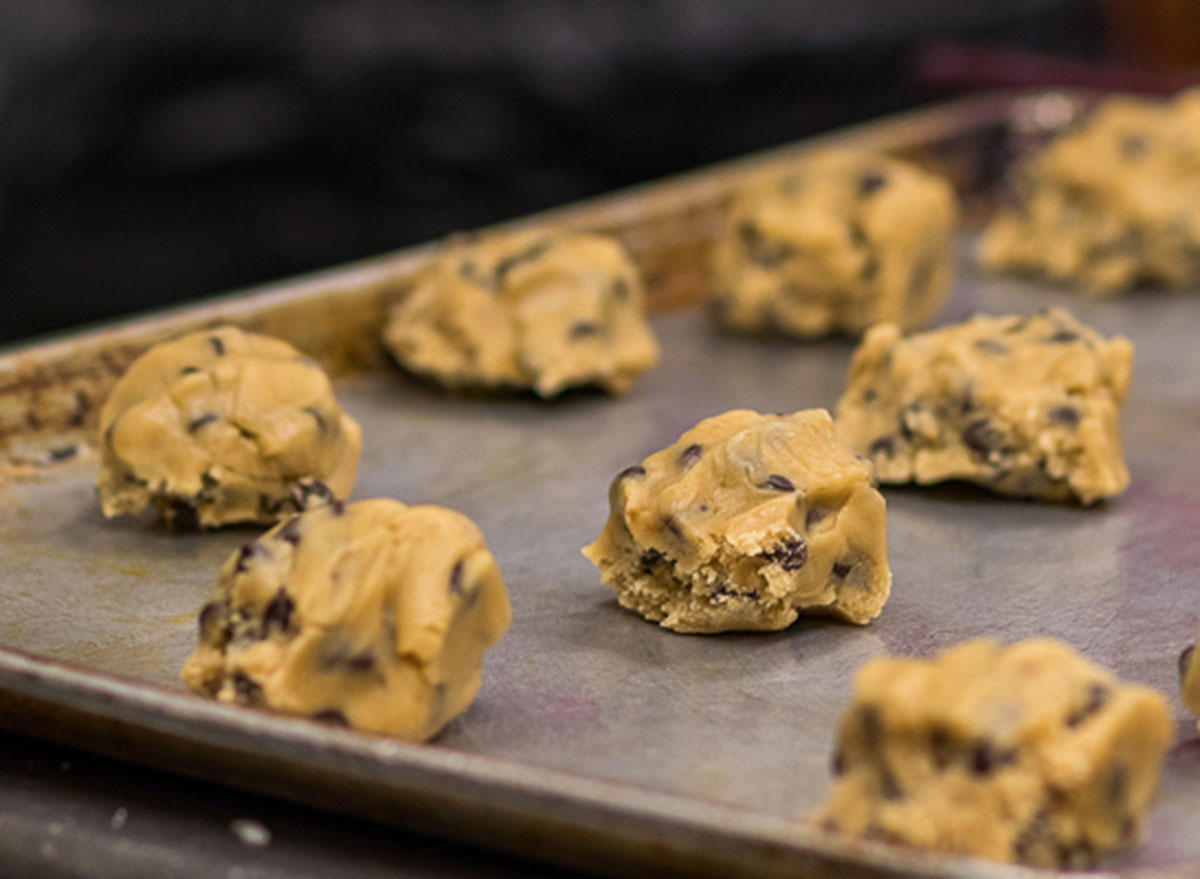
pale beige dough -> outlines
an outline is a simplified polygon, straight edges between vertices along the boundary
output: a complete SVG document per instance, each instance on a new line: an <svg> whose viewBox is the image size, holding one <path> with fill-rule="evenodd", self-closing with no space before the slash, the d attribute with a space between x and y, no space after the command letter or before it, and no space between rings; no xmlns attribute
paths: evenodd
<svg viewBox="0 0 1200 879"><path fill-rule="evenodd" d="M135 513L152 504L169 523L210 527L239 522L273 522L306 506L348 496L353 486L361 444L360 426L338 406L329 379L319 366L282 340L223 326L156 345L133 362L111 392L100 412L102 463L96 486L104 516Z"/></svg>
<svg viewBox="0 0 1200 879"><path fill-rule="evenodd" d="M873 461L881 483L927 483L966 479L1000 493L1054 500L1076 498L1086 503L1121 493L1129 482L1118 431L1118 416L1130 376L1132 345L1121 336L1107 341L1060 308L1028 316L977 316L963 323L905 337L895 325L880 325L871 329L853 356L846 390L836 409L840 436Z"/></svg>
<svg viewBox="0 0 1200 879"><path fill-rule="evenodd" d="M462 514L436 506L409 507L390 499L375 499L344 505L340 501L290 518L231 555L223 567L212 599L199 614L199 644L184 665L180 677L188 687L224 702L259 706L417 740L427 740L468 707L478 690L483 653L508 629L511 613L504 582L477 528Z"/></svg>
<svg viewBox="0 0 1200 879"><path fill-rule="evenodd" d="M583 550L625 607L678 632L710 633L731 630L778 630L792 624L800 612L829 613L862 624L878 615L890 592L891 576L886 557L885 502L874 485L870 466L837 440L829 413L815 409L784 416L763 415L747 410L734 410L698 423L675 443L618 474L610 489L610 515L598 539Z"/></svg>
<svg viewBox="0 0 1200 879"><path fill-rule="evenodd" d="M713 306L719 322L741 331L774 331L798 337L814 337L836 332L858 335L874 322L889 321L910 328L923 326L937 313L948 293L952 272L952 239L957 211L954 193L947 182L907 163L872 154L830 151L812 157L785 171L774 171L754 178L737 194L713 254Z"/></svg>
<svg viewBox="0 0 1200 879"><path fill-rule="evenodd" d="M612 392L626 392L640 374L658 363L660 351L645 316L645 296L639 272L617 240L600 235L537 230L474 239L448 246L418 277L413 287L390 312L384 335L386 345L401 366L453 388L468 387L530 389L542 397L553 397L571 387L598 386Z"/></svg>
<svg viewBox="0 0 1200 879"><path fill-rule="evenodd" d="M980 263L988 269L1034 273L1093 292L1115 292L1146 282L1176 286L1200 284L1200 90L1191 90L1166 103L1117 96L1104 101L1080 127L1066 132L1019 163L1012 178L1012 203L998 213L986 230L978 249Z"/></svg>
<svg viewBox="0 0 1200 879"><path fill-rule="evenodd" d="M1091 867L1102 852L1131 846L1138 840L1156 788L1162 758L1171 738L1171 724L1164 698L1149 688L1126 684L1061 643L1047 639L1032 639L1005 646L990 640L967 642L929 659L883 658L870 661L856 673L852 701L841 719L833 765L834 787L814 819L830 830L923 848L1045 867Z"/></svg>

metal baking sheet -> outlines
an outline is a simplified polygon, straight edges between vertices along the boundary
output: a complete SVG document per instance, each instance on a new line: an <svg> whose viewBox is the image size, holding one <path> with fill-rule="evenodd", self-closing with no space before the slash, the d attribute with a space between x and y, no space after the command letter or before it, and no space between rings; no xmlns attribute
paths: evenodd
<svg viewBox="0 0 1200 879"><path fill-rule="evenodd" d="M1121 423L1133 484L1123 497L1091 509L999 499L967 486L886 489L894 591L879 620L864 628L813 618L778 634L677 635L622 610L578 550L600 530L611 474L668 443L699 419L738 406L778 412L837 403L853 347L847 340L804 344L739 338L717 332L700 308L675 309L655 316L665 361L622 399L580 393L556 402L447 396L370 359L369 345L337 347L366 352L337 384L339 400L363 425L364 451L354 497L386 496L461 509L481 527L510 587L513 628L487 657L478 700L427 747L208 702L183 691L175 676L195 637L195 617L225 556L255 530L170 535L148 520L103 521L92 494L96 459L87 453L44 467L46 451L87 432L33 426L9 432L9 456L27 467L0 487L0 647L0 723L13 729L473 842L594 868L722 875L1016 877L1030 871L830 837L796 823L827 791L833 732L856 666L883 653L925 654L971 637L1058 636L1122 676L1168 693L1177 731L1144 845L1104 865L1120 876L1195 876L1200 869L1200 837L1192 831L1200 801L1200 735L1175 694L1175 655L1196 634L1200 559L1190 540L1200 527L1200 469L1194 466L1200 414L1200 350L1192 342L1200 298L1149 292L1114 301L1094 301L1024 282L982 279L972 267L966 235L952 301L940 320L957 320L974 311L1023 313L1060 303L1106 334L1125 333L1136 345L1133 380ZM381 287L337 282L336 275L192 312L17 353L0 367L42 375L41 397L95 374L70 368L72 355L92 364L127 354L174 327L232 316L252 325L281 302L357 295L361 321ZM945 144L997 143L992 128L1046 98L1028 96L960 106L958 126L938 128L944 138L893 143L926 156L971 156ZM688 193L712 184L704 204L717 204L736 168L686 181ZM664 223L670 216L669 190L641 192ZM637 199L619 197L590 209L612 220ZM980 187L993 159L977 155L968 168ZM621 222L635 243L642 213ZM944 113L912 118L929 129ZM868 143L882 128L854 133ZM29 389L8 384L10 401Z"/></svg>

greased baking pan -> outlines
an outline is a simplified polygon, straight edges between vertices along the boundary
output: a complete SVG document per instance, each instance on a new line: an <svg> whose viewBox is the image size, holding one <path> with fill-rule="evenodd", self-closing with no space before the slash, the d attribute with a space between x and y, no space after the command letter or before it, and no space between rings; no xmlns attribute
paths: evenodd
<svg viewBox="0 0 1200 879"><path fill-rule="evenodd" d="M966 231L953 297L940 320L1062 304L1106 334L1124 332L1138 348L1122 429L1133 482L1125 496L1092 509L999 499L965 486L886 490L894 594L878 620L863 628L813 618L776 634L676 635L624 612L578 551L602 526L611 474L673 440L697 419L737 406L773 412L836 404L853 347L846 339L805 344L735 338L715 331L698 303L704 291L704 256L733 186L747 173L833 141L884 149L913 158L955 179L971 219L984 213L1011 152L1076 117L1086 98L1062 93L985 96L909 114L522 221L605 230L622 237L646 273L665 361L622 399L577 393L551 404L523 398L452 398L390 367L376 340L383 310L430 251L425 247L0 355L0 554L0 725L32 735L469 842L593 869L708 875L1016 877L1032 871L828 836L795 822L824 797L835 725L857 665L884 652L926 653L975 636L1057 635L1122 676L1168 693L1177 733L1144 845L1105 864L1121 877L1200 875L1200 735L1175 696L1175 655L1195 634L1200 597L1194 536L1200 528L1200 347L1193 342L1200 297L1154 293L1098 302L1024 282L983 279L972 268ZM106 390L136 353L164 337L225 321L286 337L338 373L338 397L365 430L356 498L383 495L460 509L480 525L510 586L513 627L485 661L483 686L474 705L430 745L421 746L204 700L181 689L175 674L194 642L195 617L225 556L255 529L171 536L146 519L103 521L91 491L97 462L89 431Z"/></svg>

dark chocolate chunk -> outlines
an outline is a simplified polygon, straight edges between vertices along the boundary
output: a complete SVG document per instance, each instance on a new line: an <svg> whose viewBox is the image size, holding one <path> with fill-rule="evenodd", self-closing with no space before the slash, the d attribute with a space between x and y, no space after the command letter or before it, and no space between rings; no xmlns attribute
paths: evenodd
<svg viewBox="0 0 1200 879"><path fill-rule="evenodd" d="M1186 677L1191 658L1194 651L1194 645L1189 645L1179 654L1178 663L1179 674L1181 680Z"/></svg>
<svg viewBox="0 0 1200 879"><path fill-rule="evenodd" d="M178 531L194 531L199 529L199 518L196 508L190 503L184 499L176 498L171 501L165 512L166 521L169 527Z"/></svg>
<svg viewBox="0 0 1200 879"><path fill-rule="evenodd" d="M235 671L232 677L236 703L244 705L253 705L260 704L262 700L262 686L240 671Z"/></svg>
<svg viewBox="0 0 1200 879"><path fill-rule="evenodd" d="M963 430L961 436L965 446L979 456L985 458L1002 447L1005 439L1003 432L993 426L987 417L970 422Z"/></svg>
<svg viewBox="0 0 1200 879"><path fill-rule="evenodd" d="M250 560L260 551L265 551L265 547L253 541L242 545L239 552L234 568L233 573L235 576L248 570Z"/></svg>
<svg viewBox="0 0 1200 879"><path fill-rule="evenodd" d="M808 556L808 550L806 542L803 538L795 537L789 537L778 544L764 556L772 562L779 564L784 571L793 571L798 570L806 564Z"/></svg>
<svg viewBox="0 0 1200 879"><path fill-rule="evenodd" d="M330 511L335 516L340 516L344 514L345 508L345 503L341 500L334 500L330 505Z"/></svg>
<svg viewBox="0 0 1200 879"><path fill-rule="evenodd" d="M877 391L868 387L863 393L861 399L864 404L871 404L877 397Z"/></svg>
<svg viewBox="0 0 1200 879"><path fill-rule="evenodd" d="M451 569L448 586L450 594L455 595L461 595L463 591L463 574L464 564L463 560L458 560Z"/></svg>
<svg viewBox="0 0 1200 879"><path fill-rule="evenodd" d="M1066 719L1066 725L1070 728L1075 728L1101 710L1109 698L1109 689L1104 684L1092 683L1088 687L1086 700L1084 704L1070 713Z"/></svg>
<svg viewBox="0 0 1200 879"><path fill-rule="evenodd" d="M522 263L535 260L548 251L552 246L552 242L548 240L541 240L533 244L522 251L505 257L496 264L494 275L497 282L501 282L510 270Z"/></svg>
<svg viewBox="0 0 1200 879"><path fill-rule="evenodd" d="M349 721L342 712L336 709L326 709L312 714L311 719L315 721L331 725L338 726L349 727Z"/></svg>
<svg viewBox="0 0 1200 879"><path fill-rule="evenodd" d="M865 745L870 749L876 749L881 742L883 724L879 709L871 705L864 705L859 708L859 720Z"/></svg>
<svg viewBox="0 0 1200 879"><path fill-rule="evenodd" d="M1051 423L1070 427L1075 427L1079 424L1080 418L1080 413L1075 407L1068 405L1062 405L1053 408L1048 412L1047 417Z"/></svg>
<svg viewBox="0 0 1200 879"><path fill-rule="evenodd" d="M975 348L984 353L1000 355L1009 353L1010 349L1007 345L999 341L989 338L980 338L974 341Z"/></svg>
<svg viewBox="0 0 1200 879"><path fill-rule="evenodd" d="M225 354L226 350L224 343L218 336L209 336L208 341L217 356L222 356Z"/></svg>
<svg viewBox="0 0 1200 879"><path fill-rule="evenodd" d="M889 768L885 766L881 766L879 771L880 785L880 794L884 800L896 801L903 798L903 792L898 783L894 775Z"/></svg>
<svg viewBox="0 0 1200 879"><path fill-rule="evenodd" d="M210 490L215 488L221 484L218 479L212 475L210 471L206 470L201 475L201 481L203 490Z"/></svg>
<svg viewBox="0 0 1200 879"><path fill-rule="evenodd" d="M301 539L300 528L300 516L293 516L287 520L277 533L279 538L294 545L298 545Z"/></svg>
<svg viewBox="0 0 1200 879"><path fill-rule="evenodd" d="M745 221L738 228L738 234L750 260L761 267L769 269L776 267L786 260L795 255L795 248L787 243L769 241L761 233L757 226L753 222Z"/></svg>
<svg viewBox="0 0 1200 879"><path fill-rule="evenodd" d="M312 417L316 423L318 430L323 433L327 432L328 425L324 415L316 408L312 406L307 406L302 410Z"/></svg>
<svg viewBox="0 0 1200 879"><path fill-rule="evenodd" d="M194 433L206 425L214 422L218 420L218 416L214 413L206 413L192 419L187 425L186 429L188 433Z"/></svg>
<svg viewBox="0 0 1200 879"><path fill-rule="evenodd" d="M690 469L702 456L702 446L699 444L691 444L680 453L678 461L679 467L684 470Z"/></svg>
<svg viewBox="0 0 1200 879"><path fill-rule="evenodd" d="M785 476L778 474L770 474L764 482L759 485L759 489L769 489L784 492L791 492L796 490L794 484Z"/></svg>
<svg viewBox="0 0 1200 879"><path fill-rule="evenodd" d="M676 519L672 515L668 514L661 517L661 523L663 528L675 537L679 539L683 539L683 533Z"/></svg>
<svg viewBox="0 0 1200 879"><path fill-rule="evenodd" d="M648 574L652 573L655 567L665 560L666 556L662 552L652 547L645 550L640 557L640 563L643 573Z"/></svg>
<svg viewBox="0 0 1200 879"><path fill-rule="evenodd" d="M286 509L295 509L294 502L290 496L286 498L274 498L265 493L259 493L259 509L265 515L272 516L276 516L282 511Z"/></svg>
<svg viewBox="0 0 1200 879"><path fill-rule="evenodd" d="M807 511L805 518L805 523L806 529L811 529L828 515L829 511L822 507L814 506Z"/></svg>
<svg viewBox="0 0 1200 879"><path fill-rule="evenodd" d="M896 451L895 440L894 436L887 435L878 438L871 442L868 448L868 455L873 457L877 455L884 455L890 458L894 456Z"/></svg>
<svg viewBox="0 0 1200 879"><path fill-rule="evenodd" d="M940 726L935 726L930 731L930 745L931 759L936 769L943 770L952 763L957 750L956 744L950 731Z"/></svg>
<svg viewBox="0 0 1200 879"><path fill-rule="evenodd" d="M1054 333L1043 340L1048 343L1062 344L1071 343L1079 340L1080 336L1077 332L1063 328L1059 328Z"/></svg>
<svg viewBox="0 0 1200 879"><path fill-rule="evenodd" d="M76 445L73 444L49 449L49 454L50 461L63 461L74 457L78 454L78 449Z"/></svg>
<svg viewBox="0 0 1200 879"><path fill-rule="evenodd" d="M616 479L619 480L632 477L640 477L646 475L646 471L642 465L631 465L618 473Z"/></svg>
<svg viewBox="0 0 1200 879"><path fill-rule="evenodd" d="M914 437L914 432L910 424L910 419L914 422L921 411L923 407L918 403L910 403L902 407L897 414L897 430L902 439L908 442L912 441Z"/></svg>
<svg viewBox="0 0 1200 879"><path fill-rule="evenodd" d="M295 604L282 586L267 604L263 612L262 624L265 635L270 635L273 629L281 633L286 633L291 626L292 616L295 609Z"/></svg>
<svg viewBox="0 0 1200 879"><path fill-rule="evenodd" d="M192 365L183 367L179 372L179 375L186 375L196 373L201 371L199 367Z"/></svg>
<svg viewBox="0 0 1200 879"><path fill-rule="evenodd" d="M572 325L569 331L569 337L574 340L590 337L602 334L604 330L603 325L596 321L583 319L576 322Z"/></svg>
<svg viewBox="0 0 1200 879"><path fill-rule="evenodd" d="M857 187L857 193L860 198L864 198L871 195L884 187L887 183L887 179L885 175L879 172L866 172L859 177Z"/></svg>
<svg viewBox="0 0 1200 879"><path fill-rule="evenodd" d="M831 569L831 574L838 579L844 579L852 569L853 565L852 563L834 563Z"/></svg>
<svg viewBox="0 0 1200 879"><path fill-rule="evenodd" d="M611 290L613 298L618 301L624 301L628 299L629 295L629 287L625 280L618 278L612 284Z"/></svg>
<svg viewBox="0 0 1200 879"><path fill-rule="evenodd" d="M979 741L972 746L969 756L969 765L972 772L977 776L986 777L999 769L1016 761L1018 755L1014 749L1002 749L987 741Z"/></svg>
<svg viewBox="0 0 1200 879"><path fill-rule="evenodd" d="M844 752L840 748L834 751L831 763L831 770L833 775L838 776L844 774L846 767L846 760Z"/></svg>
<svg viewBox="0 0 1200 879"><path fill-rule="evenodd" d="M227 644L230 638L229 626L230 614L230 606L228 601L211 601L204 605L198 616L199 637L201 642L207 643L222 648Z"/></svg>
<svg viewBox="0 0 1200 879"><path fill-rule="evenodd" d="M345 666L349 671L357 673L367 673L374 670L376 663L374 652L372 649L368 648L359 653L348 657L345 661Z"/></svg>
<svg viewBox="0 0 1200 879"><path fill-rule="evenodd" d="M296 510L301 511L328 504L334 500L333 492L323 481L312 478L305 478L294 484L290 491L290 500Z"/></svg>

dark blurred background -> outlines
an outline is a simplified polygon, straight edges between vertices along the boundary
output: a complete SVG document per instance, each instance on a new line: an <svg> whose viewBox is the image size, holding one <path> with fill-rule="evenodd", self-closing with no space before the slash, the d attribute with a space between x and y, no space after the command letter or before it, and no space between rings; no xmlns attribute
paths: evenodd
<svg viewBox="0 0 1200 879"><path fill-rule="evenodd" d="M21 338L350 260L667 174L979 87L1086 78L1114 58L1135 72L1180 69L1195 60L1198 38L1190 0L793 0L391 0L256 0L181 4L147 0L0 0L0 292L6 304L0 339Z"/></svg>

